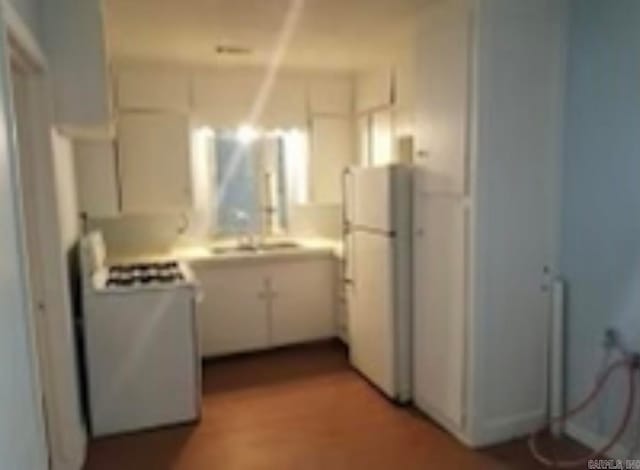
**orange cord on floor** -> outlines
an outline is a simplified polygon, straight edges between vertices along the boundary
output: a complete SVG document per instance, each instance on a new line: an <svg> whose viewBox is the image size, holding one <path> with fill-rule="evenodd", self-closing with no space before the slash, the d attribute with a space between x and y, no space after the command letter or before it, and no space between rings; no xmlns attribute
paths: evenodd
<svg viewBox="0 0 640 470"><path fill-rule="evenodd" d="M544 428L532 434L528 441L529 448L536 460L546 466L552 468L567 468L584 467L590 460L599 458L604 455L617 443L624 433L631 419L635 402L635 373L639 366L637 357L627 356L623 359L616 361L609 366L599 378L591 392L582 402L562 416L551 419ZM570 418L578 414L588 407L597 397L613 373L622 368L627 372L628 384L627 400L623 416L615 432L606 445L581 458L570 460L559 460L543 455L537 445L537 438L554 424L567 422Z"/></svg>

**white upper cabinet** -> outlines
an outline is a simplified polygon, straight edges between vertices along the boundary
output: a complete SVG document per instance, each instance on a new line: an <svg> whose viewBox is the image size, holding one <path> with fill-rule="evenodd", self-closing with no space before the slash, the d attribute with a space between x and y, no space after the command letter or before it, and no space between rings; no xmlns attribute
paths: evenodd
<svg viewBox="0 0 640 470"><path fill-rule="evenodd" d="M464 194L467 186L469 102L470 79L469 66L471 57L470 44L471 16L470 5L465 0L431 3L421 19L419 30L417 72L420 79L416 85L416 139L417 163L425 165L429 172L426 191L432 193Z"/></svg>
<svg viewBox="0 0 640 470"><path fill-rule="evenodd" d="M360 73L356 80L356 110L360 113L374 110L393 104L393 74L391 69L381 69Z"/></svg>
<svg viewBox="0 0 640 470"><path fill-rule="evenodd" d="M300 128L305 126L307 122L306 95L306 87L303 79L296 77L281 77L276 79L271 87L265 90L265 102L261 120L264 127L271 128Z"/></svg>
<svg viewBox="0 0 640 470"><path fill-rule="evenodd" d="M256 101L258 88L260 83L257 75L244 74L233 71L223 72L202 72L194 74L192 85L193 89L193 98L194 112L198 120L203 120L216 127L235 127L251 118L253 106Z"/></svg>
<svg viewBox="0 0 640 470"><path fill-rule="evenodd" d="M306 122L306 92L304 80L296 77L278 77L270 83L264 72L240 69L238 70L221 70L194 74L193 82L193 94L194 112L198 120L202 120L215 127L236 127L244 122L269 128L287 128L304 126Z"/></svg>
<svg viewBox="0 0 640 470"><path fill-rule="evenodd" d="M55 123L71 133L75 131L89 133L107 133L110 128L112 113L109 85L109 74L106 59L106 46L101 1L97 0L58 0L43 2L44 43L51 77Z"/></svg>
<svg viewBox="0 0 640 470"><path fill-rule="evenodd" d="M190 89L189 76L187 72L157 67L158 68L123 69L118 72L116 79L116 99L118 108L122 110L156 110L188 112L190 107Z"/></svg>
<svg viewBox="0 0 640 470"><path fill-rule="evenodd" d="M353 81L350 77L332 76L328 75L310 79L308 87L308 96L309 110L311 114L317 114L338 115L347 116L351 114L353 110Z"/></svg>
<svg viewBox="0 0 640 470"><path fill-rule="evenodd" d="M322 204L340 204L342 200L342 174L345 167L354 163L354 150L353 139L355 131L350 118L332 117L313 117L311 127L311 155L310 166L311 188L311 199L313 203Z"/></svg>
<svg viewBox="0 0 640 470"><path fill-rule="evenodd" d="M78 202L80 211L90 217L113 217L119 215L120 209L115 144L112 140L77 140L74 144L74 151L76 171L76 182L78 190Z"/></svg>
<svg viewBox="0 0 640 470"><path fill-rule="evenodd" d="M191 207L192 201L190 139L190 125L188 117L173 113L127 113L119 115L118 124L118 151L120 176L122 195L122 208L124 213L147 213L185 210Z"/></svg>
<svg viewBox="0 0 640 470"><path fill-rule="evenodd" d="M386 109L375 112L370 115L371 129L370 127L371 137L370 139L371 145L370 163L375 166L380 166L393 163L395 159L393 125L393 116L391 110Z"/></svg>

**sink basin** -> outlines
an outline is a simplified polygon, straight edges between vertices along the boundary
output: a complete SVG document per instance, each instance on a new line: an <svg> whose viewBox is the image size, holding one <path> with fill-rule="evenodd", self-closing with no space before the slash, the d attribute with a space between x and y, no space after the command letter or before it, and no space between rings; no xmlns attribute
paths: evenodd
<svg viewBox="0 0 640 470"><path fill-rule="evenodd" d="M275 242L267 242L263 243L258 246L258 251L273 251L291 249L297 249L302 248L300 244L294 241L277 241Z"/></svg>
<svg viewBox="0 0 640 470"><path fill-rule="evenodd" d="M286 240L282 241L269 241L261 243L257 245L245 245L215 246L210 249L213 254L223 255L227 254L256 253L272 252L286 250L297 249L302 248L300 244L294 241L289 241Z"/></svg>
<svg viewBox="0 0 640 470"><path fill-rule="evenodd" d="M254 253L258 251L258 248L253 246L246 246L215 246L210 249L213 254L225 255L223 254L242 253Z"/></svg>

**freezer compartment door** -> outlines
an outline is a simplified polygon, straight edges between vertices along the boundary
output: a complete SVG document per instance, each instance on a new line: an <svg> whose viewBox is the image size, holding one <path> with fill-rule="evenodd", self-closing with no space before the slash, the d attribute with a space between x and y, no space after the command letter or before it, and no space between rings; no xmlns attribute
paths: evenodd
<svg viewBox="0 0 640 470"><path fill-rule="evenodd" d="M393 229L392 210L392 172L391 167L378 167L374 168L351 168L347 182L348 193L347 208L348 220L352 228L360 227L375 231L389 232Z"/></svg>
<svg viewBox="0 0 640 470"><path fill-rule="evenodd" d="M351 268L352 282L348 290L350 346L350 359L353 366L391 398L396 398L397 393L394 349L395 327L394 323L393 274L392 256L394 239L365 232L359 232L352 235Z"/></svg>

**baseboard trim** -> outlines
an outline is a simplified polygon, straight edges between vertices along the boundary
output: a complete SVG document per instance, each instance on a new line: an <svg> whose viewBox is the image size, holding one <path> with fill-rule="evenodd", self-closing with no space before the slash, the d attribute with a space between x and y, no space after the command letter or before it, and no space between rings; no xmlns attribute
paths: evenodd
<svg viewBox="0 0 640 470"><path fill-rule="evenodd" d="M542 427L544 423L544 412L540 411L511 416L505 419L489 421L477 418L470 421L469 432L469 438L474 448L485 448L528 436L532 432Z"/></svg>
<svg viewBox="0 0 640 470"><path fill-rule="evenodd" d="M583 445L593 450L600 448L607 444L609 437L586 429L574 422L570 422L566 424L565 433L571 438ZM629 455L630 449L619 442L607 453L607 457L615 459L626 459Z"/></svg>

